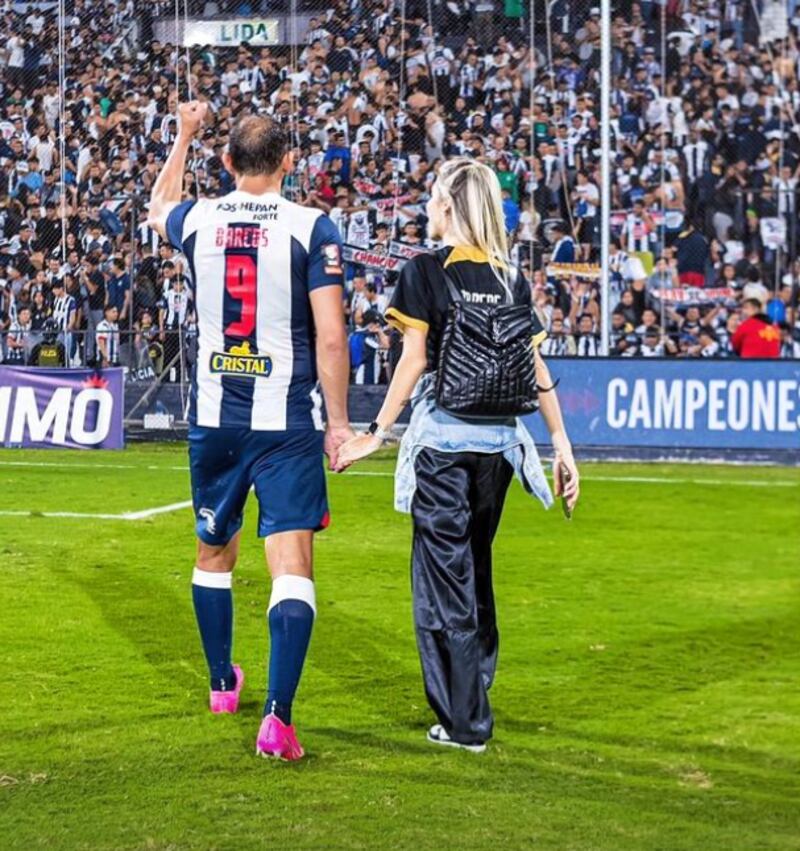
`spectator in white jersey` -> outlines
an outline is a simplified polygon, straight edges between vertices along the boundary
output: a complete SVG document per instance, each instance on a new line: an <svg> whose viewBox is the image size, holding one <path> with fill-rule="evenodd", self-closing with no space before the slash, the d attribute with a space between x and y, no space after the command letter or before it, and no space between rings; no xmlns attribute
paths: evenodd
<svg viewBox="0 0 800 851"><path fill-rule="evenodd" d="M97 324L95 334L95 346L102 367L117 366L119 362L119 348L120 338L118 321L119 317L119 311L115 304L107 304L104 311L104 319Z"/></svg>
<svg viewBox="0 0 800 851"><path fill-rule="evenodd" d="M32 333L31 312L29 307L22 307L18 311L16 320L11 323L7 338L6 362L13 365L22 365L26 364L29 352L32 346Z"/></svg>
<svg viewBox="0 0 800 851"><path fill-rule="evenodd" d="M167 366L171 365L175 370L172 374L179 377L182 367L181 360L178 356L181 350L181 333L192 318L193 310L191 295L187 289L185 279L180 274L172 279L172 285L159 302L158 320L159 324L159 339L163 345L164 359Z"/></svg>
<svg viewBox="0 0 800 851"><path fill-rule="evenodd" d="M52 292L54 297L52 317L55 322L58 333L58 340L64 347L67 365L71 364L74 353L75 340L74 334L78 326L78 306L75 298L66 291L65 283L63 278L55 278L52 285Z"/></svg>
<svg viewBox="0 0 800 851"><path fill-rule="evenodd" d="M287 134L276 121L246 114L232 128L223 161L237 188L223 197L181 202L187 154L206 117L209 105L196 101L178 107L180 121L174 145L152 191L148 223L184 254L193 272L199 344L190 397L190 464L198 546L191 592L210 677L210 708L213 713L237 712L244 676L240 666L232 664L232 574L237 558L245 502L252 485L259 503L258 536L264 537L267 561L273 580L268 616L270 639L268 690L255 750L260 755L295 761L304 755L291 721L292 704L309 644L316 608L312 568L313 535L329 524L322 448L335 467L340 446L351 436L347 412L349 365L343 310L343 274L340 233L326 215L283 199L280 193L283 179L294 167ZM324 396L328 425L323 434L317 376Z"/></svg>

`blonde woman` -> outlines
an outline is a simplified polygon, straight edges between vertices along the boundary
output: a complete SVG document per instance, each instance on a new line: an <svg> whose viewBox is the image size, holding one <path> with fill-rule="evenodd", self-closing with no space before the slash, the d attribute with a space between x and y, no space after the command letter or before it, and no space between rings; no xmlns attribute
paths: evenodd
<svg viewBox="0 0 800 851"><path fill-rule="evenodd" d="M510 480L515 473L527 491L549 506L553 499L530 434L518 420L464 420L437 408L432 379L450 301L444 275L448 275L469 304L499 304L510 295L517 304L530 304L530 289L525 280L510 268L499 183L489 167L469 159L456 159L442 165L427 208L431 235L445 246L432 254L419 256L405 266L386 316L404 334L403 351L381 410L368 432L351 440L340 450L340 470L379 449L412 394L414 411L400 448L396 478L395 508L413 515L412 585L415 626L427 698L439 722L428 730L429 741L482 753L492 733L493 719L487 695L496 669L498 641L492 585L492 547ZM534 317L535 334L533 344L541 411L555 448L555 490L573 508L578 498L578 474L548 370L536 349L546 335Z"/></svg>

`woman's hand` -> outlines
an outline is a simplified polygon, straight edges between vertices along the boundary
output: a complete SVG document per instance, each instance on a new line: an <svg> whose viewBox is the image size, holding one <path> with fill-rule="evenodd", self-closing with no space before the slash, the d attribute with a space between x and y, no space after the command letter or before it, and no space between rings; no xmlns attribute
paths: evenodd
<svg viewBox="0 0 800 851"><path fill-rule="evenodd" d="M571 513L575 509L579 496L579 473L573 456L571 447L567 441L554 441L554 447L555 453L553 462L554 472L554 487L556 497L563 496ZM562 475L562 466L569 476Z"/></svg>
<svg viewBox="0 0 800 851"><path fill-rule="evenodd" d="M354 463L368 456L378 450L383 444L383 440L374 435L367 433L363 433L354 437L340 447L338 455L336 468L337 472L341 472Z"/></svg>

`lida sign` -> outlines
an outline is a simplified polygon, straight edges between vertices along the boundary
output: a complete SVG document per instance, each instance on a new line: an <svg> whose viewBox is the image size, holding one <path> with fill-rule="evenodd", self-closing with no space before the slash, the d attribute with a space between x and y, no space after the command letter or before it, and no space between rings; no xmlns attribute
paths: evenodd
<svg viewBox="0 0 800 851"><path fill-rule="evenodd" d="M185 45L195 45L208 44L218 46L233 46L246 42L255 46L280 45L280 18L256 18L250 19L240 18L233 19L190 20L186 22L183 41Z"/></svg>

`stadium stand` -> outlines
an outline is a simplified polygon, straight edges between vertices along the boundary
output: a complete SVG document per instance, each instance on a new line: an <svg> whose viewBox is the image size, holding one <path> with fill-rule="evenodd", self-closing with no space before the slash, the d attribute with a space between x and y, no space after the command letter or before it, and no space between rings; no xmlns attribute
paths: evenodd
<svg viewBox="0 0 800 851"><path fill-rule="evenodd" d="M478 0L364 0L292 4L294 31L284 44L176 47L156 35L175 21L180 4L69 0L61 55L55 3L0 2L0 354L7 363L124 363L132 375L180 377L191 365L194 335L191 275L184 258L146 227L146 199L176 129L175 103L191 94L211 102L214 122L197 143L186 176L186 195L225 193L232 185L220 159L231 123L243 111L267 113L291 129L298 165L284 187L288 197L326 210L343 233L348 271L347 308L355 382L385 382L395 341L382 318L398 270L406 259L427 248L425 201L439 161L457 155L477 156L497 169L516 261L532 284L535 308L550 335L543 349L550 356L599 354L599 8L585 3ZM657 3L616 0L613 15L612 170L612 354L628 357L737 357L736 327L753 314L761 317L761 355L800 358L798 179L800 175L800 22L792 3L686 0ZM288 4L183 0L181 14L209 20L271 13ZM62 186L59 123L64 113Z"/></svg>

